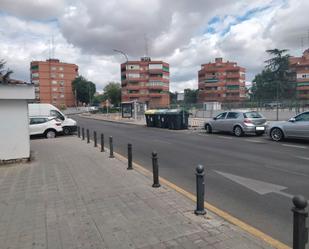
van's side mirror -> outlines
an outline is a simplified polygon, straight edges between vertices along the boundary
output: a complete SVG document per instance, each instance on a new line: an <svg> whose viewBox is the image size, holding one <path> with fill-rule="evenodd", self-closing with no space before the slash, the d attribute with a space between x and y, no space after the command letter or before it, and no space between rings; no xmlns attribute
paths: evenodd
<svg viewBox="0 0 309 249"><path fill-rule="evenodd" d="M217 117L214 117L213 120L217 120Z"/></svg>
<svg viewBox="0 0 309 249"><path fill-rule="evenodd" d="M289 122L295 122L297 120L295 118L291 118L290 117Z"/></svg>

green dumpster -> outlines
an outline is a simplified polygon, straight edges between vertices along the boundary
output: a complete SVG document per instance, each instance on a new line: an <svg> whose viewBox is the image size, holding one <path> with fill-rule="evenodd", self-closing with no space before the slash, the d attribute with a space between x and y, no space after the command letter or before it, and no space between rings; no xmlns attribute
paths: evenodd
<svg viewBox="0 0 309 249"><path fill-rule="evenodd" d="M156 125L155 114L156 110L147 110L145 113L147 127L155 127Z"/></svg>
<svg viewBox="0 0 309 249"><path fill-rule="evenodd" d="M170 129L177 130L184 129L188 129L188 120L189 114L188 112L181 109L172 109L167 112L168 120L168 128Z"/></svg>

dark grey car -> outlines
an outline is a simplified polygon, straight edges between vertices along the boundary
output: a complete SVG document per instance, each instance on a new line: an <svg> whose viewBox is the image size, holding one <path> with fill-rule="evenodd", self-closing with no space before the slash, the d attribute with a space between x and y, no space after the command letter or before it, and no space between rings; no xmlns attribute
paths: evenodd
<svg viewBox="0 0 309 249"><path fill-rule="evenodd" d="M309 111L300 114L290 119L288 120L290 121L275 122L267 127L267 132L272 140L277 141L283 140L285 138L294 138L305 139L309 139Z"/></svg>
<svg viewBox="0 0 309 249"><path fill-rule="evenodd" d="M230 132L239 137L245 134L250 134L263 135L266 129L267 122L265 118L259 113L255 111L230 111L221 113L211 120L205 123L205 129L207 133L211 133L214 131L219 131Z"/></svg>

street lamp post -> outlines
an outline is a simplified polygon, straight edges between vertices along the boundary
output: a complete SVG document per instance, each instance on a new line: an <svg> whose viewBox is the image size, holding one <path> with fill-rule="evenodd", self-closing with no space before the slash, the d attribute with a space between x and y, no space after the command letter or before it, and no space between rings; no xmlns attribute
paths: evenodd
<svg viewBox="0 0 309 249"><path fill-rule="evenodd" d="M121 54L125 56L126 60L126 64L128 61L128 55L127 57L126 53L123 52L123 51L115 49L113 49L113 51Z"/></svg>

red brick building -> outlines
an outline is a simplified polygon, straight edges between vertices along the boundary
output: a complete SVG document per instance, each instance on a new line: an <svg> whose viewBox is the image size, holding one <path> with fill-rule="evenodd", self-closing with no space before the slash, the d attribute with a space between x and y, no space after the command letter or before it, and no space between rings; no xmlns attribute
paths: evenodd
<svg viewBox="0 0 309 249"><path fill-rule="evenodd" d="M134 101L135 100L141 103L145 103L148 108L165 108L169 106L169 64L165 62L161 61L153 61L148 57L142 57L140 61L130 61L121 64L121 75L122 97L122 102Z"/></svg>
<svg viewBox="0 0 309 249"><path fill-rule="evenodd" d="M199 103L208 102L240 102L246 100L245 75L245 68L238 66L236 62L223 62L223 58L216 58L214 63L202 64L201 69L198 73L198 86L199 90L198 101Z"/></svg>
<svg viewBox="0 0 309 249"><path fill-rule="evenodd" d="M309 100L309 49L305 50L302 57L290 57L290 68L294 74L294 79L296 83L297 98L301 100Z"/></svg>
<svg viewBox="0 0 309 249"><path fill-rule="evenodd" d="M61 62L57 59L49 59L45 61L32 61L30 67L31 78L31 82L35 84L35 91L36 101L40 103L49 103L58 107L64 106L69 107L75 106L75 97L72 88L72 82L78 75L78 66L74 64L65 63Z"/></svg>

